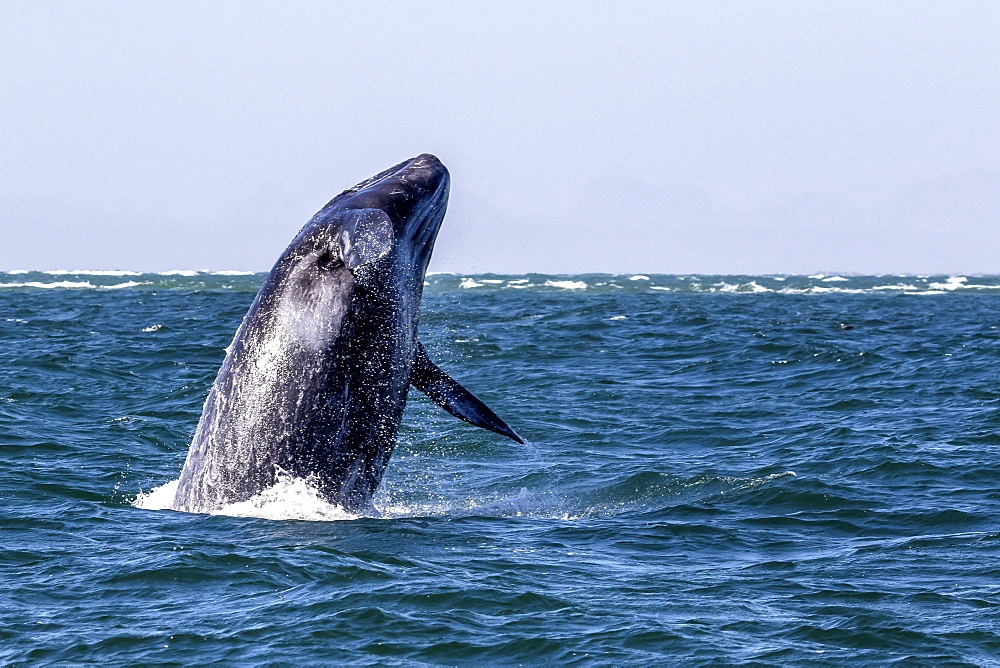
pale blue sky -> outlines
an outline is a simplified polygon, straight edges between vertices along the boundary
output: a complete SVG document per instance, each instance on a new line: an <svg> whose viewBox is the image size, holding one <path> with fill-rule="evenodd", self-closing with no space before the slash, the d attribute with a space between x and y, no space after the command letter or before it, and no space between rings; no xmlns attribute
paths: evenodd
<svg viewBox="0 0 1000 668"><path fill-rule="evenodd" d="M431 268L439 271L854 272L1000 272L1000 3L994 2L235 2L6 2L0 5L0 268L267 269L300 226L331 196L371 174L420 152L435 152L453 172L453 197Z"/></svg>

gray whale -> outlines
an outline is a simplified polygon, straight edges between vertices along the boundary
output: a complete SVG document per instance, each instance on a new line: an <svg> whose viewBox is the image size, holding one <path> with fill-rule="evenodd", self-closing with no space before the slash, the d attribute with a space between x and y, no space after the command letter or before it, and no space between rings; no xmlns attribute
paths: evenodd
<svg viewBox="0 0 1000 668"><path fill-rule="evenodd" d="M446 207L451 176L438 158L426 153L387 170L336 196L304 226L272 268L237 332L207 398L178 483L173 508L191 512L212 512L227 504L246 500L275 484L281 475L305 479L328 501L350 510L369 506L392 452L410 384L457 417L523 443L522 439L489 408L428 359L417 337L420 302L426 268Z"/></svg>

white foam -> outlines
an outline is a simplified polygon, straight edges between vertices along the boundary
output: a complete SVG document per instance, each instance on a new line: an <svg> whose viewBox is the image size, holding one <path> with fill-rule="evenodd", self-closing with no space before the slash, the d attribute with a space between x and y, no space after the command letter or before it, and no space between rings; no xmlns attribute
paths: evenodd
<svg viewBox="0 0 1000 668"><path fill-rule="evenodd" d="M467 289L471 288L482 287L483 284L475 281L475 280L466 277L461 280L459 287Z"/></svg>
<svg viewBox="0 0 1000 668"><path fill-rule="evenodd" d="M480 279L480 282L486 284L501 284L505 281L498 279Z"/></svg>
<svg viewBox="0 0 1000 668"><path fill-rule="evenodd" d="M817 274L808 276L808 278L813 279L823 279L825 276L825 274L819 273L821 274Z"/></svg>
<svg viewBox="0 0 1000 668"><path fill-rule="evenodd" d="M753 281L742 284L731 284L723 283L716 286L720 288L721 292L757 293L772 292L770 289L760 285Z"/></svg>
<svg viewBox="0 0 1000 668"><path fill-rule="evenodd" d="M280 480L275 485L246 501L227 505L209 514L237 517L253 517L274 520L295 520L328 521L357 519L360 515L350 513L339 506L335 506L323 500L317 491L304 480L290 478ZM149 510L173 510L178 481L174 480L147 493L140 493L133 504L135 507Z"/></svg>
<svg viewBox="0 0 1000 668"><path fill-rule="evenodd" d="M230 504L211 514L238 517L255 517L274 520L295 520L328 521L358 519L360 515L349 513L341 507L326 502L314 488L301 479L288 479L280 481L272 487L246 501Z"/></svg>
<svg viewBox="0 0 1000 668"><path fill-rule="evenodd" d="M167 271L157 272L158 275L169 276L196 276L201 272L194 270L169 270Z"/></svg>
<svg viewBox="0 0 1000 668"><path fill-rule="evenodd" d="M865 289L854 289L820 286L814 286L805 288L783 288L777 292L781 294L829 294L833 293L846 294L859 294L869 292Z"/></svg>
<svg viewBox="0 0 1000 668"><path fill-rule="evenodd" d="M142 329L139 331L146 332L156 332L165 329L164 325L160 324L156 324Z"/></svg>
<svg viewBox="0 0 1000 668"><path fill-rule="evenodd" d="M646 280L646 281L650 280L648 276L642 275L632 275L629 280L633 281Z"/></svg>
<svg viewBox="0 0 1000 668"><path fill-rule="evenodd" d="M38 282L29 282L20 283L0 283L0 288L5 288L26 287L48 289L61 288L68 289L91 288L97 287L86 281L60 281L48 283Z"/></svg>
<svg viewBox="0 0 1000 668"><path fill-rule="evenodd" d="M671 288L667 287L657 286L650 286L651 291L652 290L665 291L671 291Z"/></svg>
<svg viewBox="0 0 1000 668"><path fill-rule="evenodd" d="M842 277L838 275L827 277L822 279L823 282L839 282L848 281L849 279Z"/></svg>
<svg viewBox="0 0 1000 668"><path fill-rule="evenodd" d="M314 487L304 480L289 477L280 479L275 485L246 501L227 505L209 514L236 517L250 517L273 520L340 521L357 519L363 517L389 519L393 518L477 514L484 513L507 516L525 516L573 519L565 510L562 503L549 494L538 495L523 489L518 493L491 498L448 501L404 501L392 499L386 491L378 494L372 507L363 513L352 513L325 501ZM138 494L132 506L146 510L175 510L174 502L179 480L173 480L148 492Z"/></svg>
<svg viewBox="0 0 1000 668"><path fill-rule="evenodd" d="M545 286L555 287L563 289L568 289L575 290L587 288L587 284L582 281L550 281L545 281Z"/></svg>
<svg viewBox="0 0 1000 668"><path fill-rule="evenodd" d="M73 270L49 270L40 273L52 275L81 275L104 276L137 276L142 274L140 272L121 270L87 270L75 269Z"/></svg>
<svg viewBox="0 0 1000 668"><path fill-rule="evenodd" d="M380 494L372 508L361 514L352 513L325 501L315 488L302 479L281 479L275 485L246 501L230 504L208 514L235 517L249 517L272 520L337 521L358 519L364 517L386 519L413 517L478 514L488 513L492 515L546 517L561 519L575 519L548 495L539 496L523 489L517 494L495 498L454 501L406 502L392 500L384 493ZM147 510L173 510L178 481L174 480L145 493L140 493L132 504L136 507Z"/></svg>
<svg viewBox="0 0 1000 668"><path fill-rule="evenodd" d="M148 282L144 282L128 281L123 283L107 285L95 285L87 281L57 281L49 282L27 281L29 282L9 283L0 283L0 288L10 288L25 287L47 289L61 288L64 289L105 289L105 290L129 288L149 284Z"/></svg>
<svg viewBox="0 0 1000 668"><path fill-rule="evenodd" d="M135 507L148 510L169 510L173 509L173 504L179 480L175 480L153 489L149 492L145 493L140 492L133 503Z"/></svg>
<svg viewBox="0 0 1000 668"><path fill-rule="evenodd" d="M520 285L528 284L530 282L529 279L518 279L514 280L507 281L509 286Z"/></svg>
<svg viewBox="0 0 1000 668"><path fill-rule="evenodd" d="M609 320L614 321L627 319L627 316L623 315L619 315L617 316L613 316L606 319Z"/></svg>
<svg viewBox="0 0 1000 668"><path fill-rule="evenodd" d="M253 275L257 272L249 271L226 270L217 271L211 272L213 275L228 276L240 276Z"/></svg>
<svg viewBox="0 0 1000 668"><path fill-rule="evenodd" d="M928 287L935 290L954 290L973 287L981 287L979 286L970 286L966 284L968 280L965 276L953 276L946 279L946 282L942 283L930 283Z"/></svg>

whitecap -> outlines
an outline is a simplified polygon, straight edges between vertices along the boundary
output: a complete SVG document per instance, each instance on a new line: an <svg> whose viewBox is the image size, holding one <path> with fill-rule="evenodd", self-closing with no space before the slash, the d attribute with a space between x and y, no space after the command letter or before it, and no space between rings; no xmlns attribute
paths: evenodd
<svg viewBox="0 0 1000 668"><path fill-rule="evenodd" d="M545 286L561 288L562 289L568 289L575 290L587 288L587 284L582 281L550 281L545 281Z"/></svg>
<svg viewBox="0 0 1000 668"><path fill-rule="evenodd" d="M461 280L459 287L467 289L472 288L481 287L484 285L470 278L466 277Z"/></svg>
<svg viewBox="0 0 1000 668"><path fill-rule="evenodd" d="M770 289L760 285L753 281L742 284L726 284L728 283L717 284L721 292L737 293L752 293L773 292Z"/></svg>
<svg viewBox="0 0 1000 668"><path fill-rule="evenodd" d="M89 288L97 287L86 281L60 281L48 283L38 282L29 282L20 283L0 283L0 288L8 288L25 287L49 289L58 288L70 289Z"/></svg>
<svg viewBox="0 0 1000 668"><path fill-rule="evenodd" d="M847 281L850 279L836 275L834 276L830 276L822 279L823 282L840 282Z"/></svg>
<svg viewBox="0 0 1000 668"><path fill-rule="evenodd" d="M109 285L97 286L103 289L119 289L135 287L141 285L145 285L150 283L144 282L129 281L124 283Z"/></svg>
<svg viewBox="0 0 1000 668"><path fill-rule="evenodd" d="M646 280L646 281L650 280L648 276L642 275L632 275L629 280L633 281Z"/></svg>
<svg viewBox="0 0 1000 668"><path fill-rule="evenodd" d="M480 279L480 282L484 284L501 284L505 281L498 279Z"/></svg>
<svg viewBox="0 0 1000 668"><path fill-rule="evenodd" d="M928 288L939 290L954 290L968 288L976 288L982 286L971 285L967 285L968 278L961 276L953 276L946 279L947 280L943 283L938 282L929 284Z"/></svg>
<svg viewBox="0 0 1000 668"><path fill-rule="evenodd" d="M122 270L85 270L81 269L67 270L49 270L40 273L52 275L81 275L104 276L140 276L141 272Z"/></svg>

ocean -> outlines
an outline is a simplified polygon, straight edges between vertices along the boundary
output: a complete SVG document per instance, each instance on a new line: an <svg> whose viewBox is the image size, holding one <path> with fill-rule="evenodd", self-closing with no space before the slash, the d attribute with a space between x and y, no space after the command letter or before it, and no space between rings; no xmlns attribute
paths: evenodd
<svg viewBox="0 0 1000 668"><path fill-rule="evenodd" d="M529 442L523 445L457 421L415 391L410 396L396 450L372 510L355 516L325 504L302 481L286 480L256 498L208 516L169 510L172 492L211 381L264 275L233 272L0 272L0 659L4 663L75 663L526 664L1000 665L1000 276L430 275L422 304L421 337L433 360L484 400Z"/></svg>

